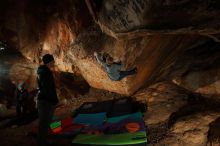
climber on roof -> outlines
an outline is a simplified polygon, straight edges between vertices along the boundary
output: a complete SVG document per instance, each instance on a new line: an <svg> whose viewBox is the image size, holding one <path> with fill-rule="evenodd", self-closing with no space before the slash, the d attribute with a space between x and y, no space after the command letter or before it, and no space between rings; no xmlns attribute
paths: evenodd
<svg viewBox="0 0 220 146"><path fill-rule="evenodd" d="M130 70L126 71L122 71L123 66L121 62L114 62L112 57L109 54L105 53L103 55L99 54L96 52L94 52L94 55L99 63L102 64L107 72L109 78L114 81L119 81L123 79L125 77L129 75L132 75L137 73L137 69L136 67Z"/></svg>

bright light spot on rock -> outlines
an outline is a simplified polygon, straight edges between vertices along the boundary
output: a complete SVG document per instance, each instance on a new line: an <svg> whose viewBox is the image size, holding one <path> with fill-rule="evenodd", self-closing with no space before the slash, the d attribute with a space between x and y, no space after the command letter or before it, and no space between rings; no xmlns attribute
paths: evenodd
<svg viewBox="0 0 220 146"><path fill-rule="evenodd" d="M6 50L5 49L4 47L0 47L1 52L2 50Z"/></svg>

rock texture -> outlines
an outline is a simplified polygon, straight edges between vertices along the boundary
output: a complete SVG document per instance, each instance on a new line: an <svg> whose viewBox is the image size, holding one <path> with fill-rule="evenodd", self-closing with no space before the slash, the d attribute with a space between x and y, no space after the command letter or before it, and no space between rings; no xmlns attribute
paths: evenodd
<svg viewBox="0 0 220 146"><path fill-rule="evenodd" d="M131 95L132 94L139 89L142 85L151 83L156 80L154 79L161 80L160 72L165 69L168 71L170 66L171 66L178 56L184 49L194 47L200 43L201 39L205 41L206 39L201 37L192 35L191 37L185 35L177 37L171 35L159 36L160 35L155 36L141 37L136 39L128 40L115 40L108 37L103 36L102 38L97 35L97 33L90 35L90 31L88 34L80 38L79 42L75 43L72 48L68 53L69 59L76 63L76 65L79 69L83 77L87 80L90 85L94 87L127 95ZM125 65L124 71L137 65L138 71L137 75L131 76L126 78L119 82L115 82L110 80L107 75L104 69L98 64L93 55L93 50L98 50L102 52L107 52L117 60L122 60ZM102 42L99 44L91 44L98 39ZM167 48L172 44L174 47ZM172 43L176 42L176 44ZM93 71L96 70L96 72Z"/></svg>
<svg viewBox="0 0 220 146"><path fill-rule="evenodd" d="M154 125L162 123L168 120L172 113L173 113L182 107L187 104L187 92L183 92L185 91L174 84L167 82L161 82L156 84L155 84L146 89L141 90L137 93L135 95L136 99L143 102L147 103L148 107L148 111L145 115L145 121L146 125Z"/></svg>
<svg viewBox="0 0 220 146"><path fill-rule="evenodd" d="M220 104L219 99L215 99L201 96L200 94L195 94L170 82L160 82L152 85L148 88L140 90L139 92L135 94L135 98L139 101L147 103L148 107L148 111L146 112L144 117L147 128L150 145L157 146L183 146L187 145L192 146L207 146L211 143L213 144L217 144L219 140L219 124L220 110L219 106Z"/></svg>
<svg viewBox="0 0 220 146"><path fill-rule="evenodd" d="M126 37L135 37L143 35L168 34L188 34L197 33L205 35L210 34L215 34L219 33L219 18L218 16L220 4L217 0L194 0L196 1L183 0L179 1L175 0L162 0L158 1L150 0L137 0L131 1L127 0L117 1L105 0L107 1L98 2L94 0L87 0L87 4L93 17L99 25L103 31L112 36L117 38Z"/></svg>
<svg viewBox="0 0 220 146"><path fill-rule="evenodd" d="M196 92L212 96L217 96L218 98L220 88L219 81L219 72L220 52L220 48L219 43L216 43L210 40L201 46L198 47L193 49L188 50L178 59L176 63L173 67L172 71L170 74L172 79L176 84L194 92Z"/></svg>
<svg viewBox="0 0 220 146"><path fill-rule="evenodd" d="M25 84L25 88L32 93L32 91L36 90L36 65L34 64L30 61L25 58L18 50L11 48L8 46L6 46L5 49L0 52L0 102L8 107L15 104L15 90L18 84L22 82ZM35 100L33 99L35 95L30 95L30 100Z"/></svg>
<svg viewBox="0 0 220 146"><path fill-rule="evenodd" d="M216 121L214 120L220 116L220 114L218 113L202 113L186 117L176 122L174 126L170 129L169 133L166 138L156 145L157 146L165 145L174 146L186 146L184 145L193 146L206 146L209 144L208 140L207 135L209 128L209 124L214 121Z"/></svg>
<svg viewBox="0 0 220 146"><path fill-rule="evenodd" d="M59 71L72 73L80 75L84 77L90 86L126 95L131 95L145 85L149 85L159 80L166 79L171 70L169 69L174 65L176 60L187 50L200 47L212 38L218 42L218 29L219 21L218 17L219 9L219 3L215 0L178 1L171 0L163 1L151 1L135 0L131 2L127 0L119 1L96 1L90 0L82 1L78 0L74 1L69 0L64 2L57 0L38 0L40 1L27 0L20 2L12 0L7 1L1 1L1 12L0 39L18 50L33 63L39 64L42 56L46 53L54 54ZM137 65L138 69L138 74L124 79L120 82L113 82L109 80L104 69L97 63L93 55L94 51L110 53L115 60L121 60L125 66L124 71Z"/></svg>
<svg viewBox="0 0 220 146"><path fill-rule="evenodd" d="M55 77L61 104L65 106L64 111L71 111L84 102L93 101L101 101L131 95L138 100L148 105L148 110L145 114L145 120L148 130L149 144L159 146L186 146L203 146L208 145L210 141L216 143L220 139L219 128L220 106L219 98L220 92L220 26L219 14L220 2L216 0L196 0L192 1L186 0L120 0L116 1L110 0L67 0L63 1L57 0L0 0L0 6L0 99L1 111L7 111L16 109L8 109L8 105L13 104L13 94L15 87L21 80L27 82L29 90L36 89L36 68L41 63L41 57L47 53L53 54L57 65L57 70ZM122 61L125 70L137 67L138 73L116 82L109 79L104 68L96 61L93 52L108 52L116 61ZM4 133L3 138L9 139L8 134L16 134L12 129L3 130L0 133ZM20 135L19 139L24 146L27 139L23 140L24 135ZM2 49L2 42L7 44L7 49ZM10 139L9 140L1 145L10 145ZM14 131L24 130L26 127L18 128ZM9 54L4 54L5 50Z"/></svg>

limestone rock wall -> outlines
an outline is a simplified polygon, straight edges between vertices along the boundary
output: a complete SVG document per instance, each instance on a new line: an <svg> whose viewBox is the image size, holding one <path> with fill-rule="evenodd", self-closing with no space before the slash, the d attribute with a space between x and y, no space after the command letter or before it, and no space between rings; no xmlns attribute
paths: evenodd
<svg viewBox="0 0 220 146"><path fill-rule="evenodd" d="M22 82L25 84L25 88L29 91L32 92L30 91L36 90L36 65L34 64L23 56L22 55L18 50L7 47L3 50L1 50L0 55L0 103L7 105L7 107L12 105L16 103L15 96L15 90L18 84ZM32 98L32 96L30 96L30 100L34 98L34 94Z"/></svg>
<svg viewBox="0 0 220 146"><path fill-rule="evenodd" d="M127 0L119 1L109 1L111 0L100 1L88 0L84 1L76 0L61 1L57 0L41 0L37 1L29 0L25 0L20 2L13 0L4 0L0 2L2 15L0 17L1 22L0 27L0 40L5 42L18 50L27 58L32 62L38 65L42 56L46 53L50 53L54 55L59 70L65 72L72 73L83 76L90 86L126 95L131 95L143 86L152 84L154 82L162 80L167 80L169 75L174 71L175 61L183 55L186 50L192 49L200 47L212 38L213 40L218 41L219 9L219 3L215 0L209 0L203 1L199 0L191 1L186 0L178 1L173 0L159 1L147 0L149 1L137 0L131 1ZM101 52L106 52L113 56L116 61L121 60L125 66L124 71L136 66L138 69L138 74L126 78L119 82L114 82L109 80L105 71L97 62L93 55L94 51ZM179 75L173 74L169 79L174 79ZM206 46L207 51L209 46Z"/></svg>
<svg viewBox="0 0 220 146"><path fill-rule="evenodd" d="M208 34L215 34L219 32L218 25L219 27L219 18L218 16L220 4L218 0L193 0L195 1L183 0L178 1L174 0L161 0L157 1L151 0L135 0L131 1L127 0L117 1L107 0L100 2L93 0L87 0L87 4L90 9L90 11L97 23L99 24L103 31L116 38L123 37L137 37L138 35L155 34L171 34L180 34L184 33L189 34L193 33Z"/></svg>
<svg viewBox="0 0 220 146"><path fill-rule="evenodd" d="M87 80L90 85L94 87L127 95L131 95L144 84L149 84L156 80L164 79L162 72L169 72L169 69L172 65L178 56L184 49L194 47L199 44L201 40L205 41L206 39L202 37L191 35L193 36L187 36L183 35L178 37L171 35L160 36L159 34L154 36L140 37L140 38L128 40L112 40L112 38L106 37L100 37L101 42L104 38L104 43L96 44L94 50L100 50L100 52L107 52L113 56L117 60L122 60L125 65L125 70L130 69L135 66L138 68L138 72L136 75L130 76L126 78L119 82L111 81L108 77L105 71L101 65L97 63L93 55L93 51L91 51L91 47L85 48L80 43L74 44L73 48L69 52L69 59L75 62L84 78ZM94 36L89 39L94 38L94 41L88 42L88 46L92 46L92 42L97 42ZM81 56L77 54L75 48L78 48L82 52L79 54L85 54ZM85 39L83 37L82 40L86 40L86 36Z"/></svg>
<svg viewBox="0 0 220 146"><path fill-rule="evenodd" d="M173 71L170 73L171 79L172 77L173 82L191 91L196 92L207 95L216 96L218 97L220 92L219 78L220 76L219 72L220 52L220 47L219 43L216 43L211 40L201 46L188 50L178 59L176 63L171 70Z"/></svg>

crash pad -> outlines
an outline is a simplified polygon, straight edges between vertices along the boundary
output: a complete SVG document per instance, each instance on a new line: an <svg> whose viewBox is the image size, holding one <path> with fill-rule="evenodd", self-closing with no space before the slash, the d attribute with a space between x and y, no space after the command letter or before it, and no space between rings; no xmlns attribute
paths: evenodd
<svg viewBox="0 0 220 146"><path fill-rule="evenodd" d="M143 117L141 112L135 112L137 113L128 114L120 116L113 117L109 118L107 118L107 122L110 123L116 123L126 119L142 119Z"/></svg>
<svg viewBox="0 0 220 146"><path fill-rule="evenodd" d="M104 112L102 113L86 114L78 114L74 119L74 123L80 124L93 125L102 125L103 123L106 119L106 113Z"/></svg>
<svg viewBox="0 0 220 146"><path fill-rule="evenodd" d="M72 142L72 143L76 144L80 144L97 145L129 145L141 143L145 143L147 142L146 133L144 132L135 132L137 133L132 133L116 134L100 135L84 134L80 134L75 137Z"/></svg>

